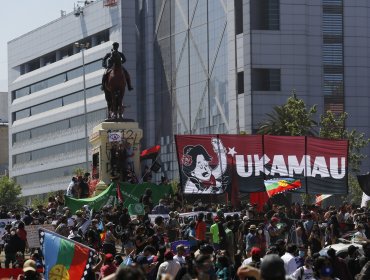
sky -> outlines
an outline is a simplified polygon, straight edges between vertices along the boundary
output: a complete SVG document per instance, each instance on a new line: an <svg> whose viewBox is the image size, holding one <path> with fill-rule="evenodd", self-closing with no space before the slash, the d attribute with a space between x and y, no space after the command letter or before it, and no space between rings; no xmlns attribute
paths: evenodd
<svg viewBox="0 0 370 280"><path fill-rule="evenodd" d="M7 59L7 42L12 40L18 37L52 21L60 17L61 15L61 10L66 11L67 14L73 11L74 5L78 3L82 4L85 1L69 0L0 0L1 7L0 10L0 92L8 92Z"/></svg>

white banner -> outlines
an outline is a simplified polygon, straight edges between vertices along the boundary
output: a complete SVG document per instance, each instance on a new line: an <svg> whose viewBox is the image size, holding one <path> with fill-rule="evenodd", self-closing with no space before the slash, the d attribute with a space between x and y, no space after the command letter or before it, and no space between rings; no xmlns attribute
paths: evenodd
<svg viewBox="0 0 370 280"><path fill-rule="evenodd" d="M109 132L108 134L108 138L109 142L121 142L122 140L122 132L115 131L117 132Z"/></svg>
<svg viewBox="0 0 370 280"><path fill-rule="evenodd" d="M183 222L185 218L191 218L194 220L196 220L199 213L204 213L205 217L208 212L206 211L195 211L197 212L193 212L179 213L180 222ZM165 223L169 218L169 215L167 214L149 214L148 216L152 224L153 223L154 223L156 217L160 216L164 219ZM228 212L223 214L225 215L223 216L232 216L235 214L241 215L241 212ZM212 215L213 217L217 216L217 213L213 212L212 211Z"/></svg>
<svg viewBox="0 0 370 280"><path fill-rule="evenodd" d="M362 196L361 207L367 207L367 204L370 199L370 196L369 196L364 193L363 194Z"/></svg>
<svg viewBox="0 0 370 280"><path fill-rule="evenodd" d="M4 242L2 238L4 234L6 231L5 232L5 227L7 224L11 224L11 223L16 220L14 219L0 219L0 244L4 244Z"/></svg>
<svg viewBox="0 0 370 280"><path fill-rule="evenodd" d="M40 225L31 225L25 226L25 229L27 233L27 239L29 247L30 248L38 248L40 247L39 228L42 228L47 229L51 231L55 231L55 229L54 225L50 224L44 224Z"/></svg>

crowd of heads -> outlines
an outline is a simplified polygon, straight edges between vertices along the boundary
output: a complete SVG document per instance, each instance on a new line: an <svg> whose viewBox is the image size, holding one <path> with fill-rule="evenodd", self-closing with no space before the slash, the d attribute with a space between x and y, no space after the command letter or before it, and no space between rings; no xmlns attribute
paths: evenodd
<svg viewBox="0 0 370 280"><path fill-rule="evenodd" d="M205 203L198 201L193 204L186 203L179 194L162 198L156 206L153 202L149 188L140 199L144 206L145 214L140 216L130 216L128 209L119 204L114 206L108 205L97 211L93 211L86 205L74 212L64 205L63 196L50 197L48 205L22 211L7 211L5 206L1 207L0 218L15 218L14 222L6 226L6 231L3 237L5 256L5 267L22 267L26 259L24 255L27 249L26 225L39 224L49 224L53 226L56 233L75 241L80 242L96 250L91 276L99 272L102 278L108 276L114 279L132 279L130 275L136 279L235 279L284 279L288 277L304 279L343 279L353 279L361 275L361 270L370 259L370 229L367 209L346 203L337 207L332 206L324 208L313 205L302 205L294 203L285 206L269 203L260 212L255 204L243 203L237 209L228 204ZM35 248L31 259L42 269L42 252ZM334 245L344 240L354 243L343 252L336 251ZM181 213L190 211L197 212L197 216L183 218ZM17 257L23 258L23 262L18 261ZM16 236L16 240L11 240L11 236ZM329 245L334 247L326 250ZM302 278L302 272L306 278Z"/></svg>

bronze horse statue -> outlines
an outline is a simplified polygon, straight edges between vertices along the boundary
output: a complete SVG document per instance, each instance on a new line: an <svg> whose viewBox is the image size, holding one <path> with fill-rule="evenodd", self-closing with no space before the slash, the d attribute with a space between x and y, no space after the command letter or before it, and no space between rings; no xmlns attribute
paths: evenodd
<svg viewBox="0 0 370 280"><path fill-rule="evenodd" d="M111 55L112 68L108 70L106 82L104 86L105 98L107 102L108 108L108 119L121 119L123 116L123 112L124 108L123 103L123 97L125 92L126 82L125 76L123 71L121 57L117 50L114 50Z"/></svg>

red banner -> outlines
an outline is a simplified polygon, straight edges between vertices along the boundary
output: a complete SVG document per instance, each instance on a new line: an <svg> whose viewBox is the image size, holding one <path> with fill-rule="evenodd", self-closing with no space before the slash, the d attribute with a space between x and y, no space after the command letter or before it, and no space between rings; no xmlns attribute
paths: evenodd
<svg viewBox="0 0 370 280"><path fill-rule="evenodd" d="M316 194L321 193L343 194L347 193L347 174L348 140L329 140L317 138L300 136L300 137L260 135L176 135L177 154L183 192L187 194L219 194L231 189L238 190L243 193L248 193L265 191L264 181L274 178L289 178L300 179L302 187L297 191Z"/></svg>

